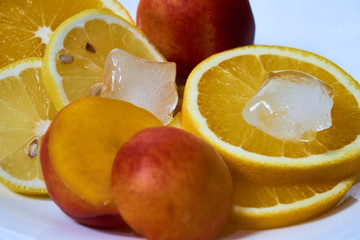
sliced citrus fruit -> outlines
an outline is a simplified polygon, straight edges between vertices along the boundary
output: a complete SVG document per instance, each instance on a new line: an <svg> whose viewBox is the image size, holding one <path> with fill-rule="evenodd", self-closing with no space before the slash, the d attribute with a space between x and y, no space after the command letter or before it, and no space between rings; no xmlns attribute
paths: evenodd
<svg viewBox="0 0 360 240"><path fill-rule="evenodd" d="M173 118L169 124L166 126L180 128L181 130L181 112L178 112Z"/></svg>
<svg viewBox="0 0 360 240"><path fill-rule="evenodd" d="M242 173L255 182L265 184L308 182L314 182L333 180L340 180L355 173L360 170L360 86L354 79L338 66L321 56L305 51L292 48L275 46L259 46L253 45L230 50L210 57L197 66L190 75L186 83L182 108L182 118L181 122L183 129L191 131L209 142L222 154L232 170ZM331 115L332 119L332 126L317 133L314 139L309 142L285 140L273 137L250 125L243 119L242 112L245 105L261 86L267 73L278 70L294 70L304 72L318 78L331 86L335 93Z"/></svg>
<svg viewBox="0 0 360 240"><path fill-rule="evenodd" d="M49 94L57 109L61 108L70 102L82 97L89 95L90 89L98 83L102 82L104 73L104 65L108 54L112 49L117 48L124 50L138 57L149 60L158 61L166 61L163 57L153 45L149 42L141 31L121 18L108 11L102 10L86 10L70 18L61 24L56 30L50 40L45 53L42 71L45 85L48 90Z"/></svg>
<svg viewBox="0 0 360 240"><path fill-rule="evenodd" d="M233 177L234 189L234 200L231 221L241 228L262 229L280 227L297 223L310 219L324 213L334 207L342 198L354 182L356 178L356 174L339 182L334 182L290 185L275 186L255 184L238 176Z"/></svg>
<svg viewBox="0 0 360 240"><path fill-rule="evenodd" d="M41 170L39 155L39 148L44 134L51 120L55 114L55 110L43 85L40 72L42 62L42 58L28 58L11 64L0 70L0 111L1 115L0 122L0 181L10 189L17 192L32 194L42 194L47 193Z"/></svg>
<svg viewBox="0 0 360 240"><path fill-rule="evenodd" d="M84 10L96 8L103 9L108 9L127 20L133 25L134 22L125 8L115 0L94 0L90 1L84 0L71 0L55 1L49 0L29 1L25 2L20 0L14 1L0 1L0 38L2 42L0 49L0 68L12 62L28 57L43 57L45 49L50 37L57 27L66 19Z"/></svg>

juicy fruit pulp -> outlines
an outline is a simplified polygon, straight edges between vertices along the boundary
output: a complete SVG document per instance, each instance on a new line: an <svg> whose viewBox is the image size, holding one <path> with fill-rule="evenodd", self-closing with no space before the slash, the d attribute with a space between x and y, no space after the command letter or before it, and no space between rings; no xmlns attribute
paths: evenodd
<svg viewBox="0 0 360 240"><path fill-rule="evenodd" d="M357 121L360 117L360 87L358 83L341 69L330 61L319 56L305 51L290 48L274 46L247 46L221 53L206 60L196 67L190 76L185 88L182 115L182 125L184 129L195 133L212 143L215 147L227 160L231 168L244 174L251 180L264 184L275 183L280 184L284 182L291 183L315 181L340 180L359 171L360 167L359 137L360 133L360 126ZM274 138L246 122L243 117L241 111L249 99L261 86L266 75L270 72L286 69L291 69L307 73L325 82L333 88L335 93L333 101L332 116L332 126L317 133L315 139L309 142L290 141Z"/></svg>
<svg viewBox="0 0 360 240"><path fill-rule="evenodd" d="M234 191L234 204L232 218L241 228L267 228L278 227L296 223L312 218L335 206L353 183L355 176L350 176L358 173L360 168L360 144L359 140L360 128L357 120L360 116L360 85L341 69L330 61L312 53L296 49L276 46L247 46L220 53L205 60L192 71L185 87L181 124L183 128L198 135L212 144L224 157L233 173ZM316 133L314 141L304 142L274 138L246 122L243 117L242 110L251 97L261 88L266 75L270 72L278 71L286 69L304 72L324 81L333 88L334 92L331 127Z"/></svg>
<svg viewBox="0 0 360 240"><path fill-rule="evenodd" d="M110 10L122 17L131 23L134 23L129 14L121 4L113 0L94 0L90 1L84 0L67 0L57 1L47 0L31 1L14 0L10 1L0 1L0 25L1 23L0 34L1 43L0 52L0 68L12 62L28 57L43 57L49 39L57 27L66 19L86 9L101 8Z"/></svg>
<svg viewBox="0 0 360 240"><path fill-rule="evenodd" d="M281 185L262 185L256 184L238 175L233 175L234 193L234 204L231 218L231 222L235 223L239 228L256 229L263 229L281 227L302 222L320 215L334 207L344 196L356 179L356 174L339 182L335 181L329 182L316 182L304 184L299 184L289 185L285 183Z"/></svg>
<svg viewBox="0 0 360 240"><path fill-rule="evenodd" d="M211 239L227 221L232 205L232 183L230 173L225 163L218 153L205 141L183 130L171 127L152 127L138 133L126 142L117 153L112 170L112 192L119 211L129 225L137 232L142 234L148 239L164 239L180 240Z"/></svg>
<svg viewBox="0 0 360 240"><path fill-rule="evenodd" d="M104 69L104 65L108 54L113 48L118 48L128 52L134 55L148 60L159 61L164 61L162 56L151 44L137 28L120 17L115 15L108 11L92 9L84 11L68 19L59 26L52 36L46 49L42 71L45 81L45 85L54 104L59 110L67 104L75 100L89 95L93 86L103 81Z"/></svg>
<svg viewBox="0 0 360 240"><path fill-rule="evenodd" d="M175 82L176 72L176 68L175 63L165 62L158 62L145 60L134 56L120 49L114 49L109 53L105 64L104 79L101 91L101 96L116 99L123 100L132 103L149 111L159 118L164 125L168 124L171 120L173 111L177 105L178 99L177 91Z"/></svg>
<svg viewBox="0 0 360 240"><path fill-rule="evenodd" d="M332 86L335 92L333 110L333 126L329 129L322 132L317 135L316 140L308 144L304 143L302 144L277 140L264 134L245 123L242 117L237 116L238 111L233 113L236 120L239 121L239 128L247 128L235 130L230 128L218 128L215 124L217 120L215 114L207 118L208 123L218 135L222 131L223 140L235 146L241 146L244 150L269 156L282 156L296 158L317 154L325 153L326 151L339 149L353 141L360 132L360 127L357 122L351 120L360 118L360 111L357 100L353 97L352 93L341 84L330 74L322 68L288 57L280 57L270 54L264 54L260 56L260 61L253 56L247 55L241 56L225 61L207 72L199 83L199 107L203 115L209 115L208 111L217 109L222 110L228 110L224 107L232 100L238 100L236 105L239 109L243 109L247 99L260 87L266 73L286 68L291 69L301 70L325 81ZM217 82L215 77L221 74L228 70L235 74L236 69L231 70L231 67L237 62L242 64L246 61L246 65L250 65L262 71L255 71L247 76L249 80L245 80L243 75L236 74L239 78L238 83L231 82L240 86L232 86L233 90L229 89L229 93L227 101L216 101L216 98L210 103L212 107L208 109L209 102L207 100L209 96L217 93L221 94L223 88L228 79L221 82ZM206 93L205 85L210 85L215 92ZM264 147L260 148L255 144L260 138ZM238 92L242 84L246 91ZM204 85L204 94L202 91ZM274 64L275 59L278 61ZM241 70L236 71L241 73ZM251 138L249 135L251 131Z"/></svg>
<svg viewBox="0 0 360 240"><path fill-rule="evenodd" d="M213 54L217 52L244 45L252 44L254 39L255 27L254 21L250 5L248 0L229 0L225 1L219 0L200 0L184 1L162 0L140 0L137 10L137 25L160 50L168 61L176 62L177 66L178 75L185 78L195 66L201 61Z"/></svg>
<svg viewBox="0 0 360 240"><path fill-rule="evenodd" d="M89 97L73 102L62 109L54 119L45 136L41 150L41 161L45 182L50 196L54 201L67 215L80 222L89 225L106 227L123 223L114 205L110 191L110 179L111 169L115 155L119 147L128 139L137 132L148 127L161 125L160 121L150 113L127 102L97 97ZM105 220L110 218L117 221Z"/></svg>
<svg viewBox="0 0 360 240"><path fill-rule="evenodd" d="M29 58L9 65L0 71L0 112L1 116L0 121L0 144L1 148L0 155L0 181L12 190L18 192L30 194L45 194L47 193L40 166L39 149L44 134L51 120L55 114L55 110L45 90L40 73L42 59L38 58Z"/></svg>

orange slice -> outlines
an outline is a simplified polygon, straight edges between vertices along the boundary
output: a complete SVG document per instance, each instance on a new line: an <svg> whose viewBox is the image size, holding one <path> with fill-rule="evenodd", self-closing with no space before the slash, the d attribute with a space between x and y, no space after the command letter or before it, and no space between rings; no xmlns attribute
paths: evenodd
<svg viewBox="0 0 360 240"><path fill-rule="evenodd" d="M356 174L341 181L322 182L318 182L303 184L295 184L265 185L257 184L245 178L238 174L233 173L233 208L230 221L230 225L236 229L263 229L281 227L302 222L323 214L334 207L344 196L354 182ZM168 126L181 128L181 112L178 112Z"/></svg>
<svg viewBox="0 0 360 240"><path fill-rule="evenodd" d="M52 34L61 23L68 18L84 10L96 8L101 9L108 9L112 11L116 14L122 17L132 24L135 24L128 12L120 3L115 0L70 0L54 1L50 0L26 1L16 0L18 1L0 1L0 38L2 43L0 49L0 68L14 61L28 57L43 57L46 46Z"/></svg>
<svg viewBox="0 0 360 240"><path fill-rule="evenodd" d="M262 229L279 227L294 224L308 220L324 213L334 207L342 198L349 189L356 179L356 174L339 182L328 182L304 184L284 185L259 185L238 176L233 176L234 192L234 200L231 221L239 227L243 229Z"/></svg>
<svg viewBox="0 0 360 240"><path fill-rule="evenodd" d="M222 154L233 171L243 174L253 181L262 184L286 184L302 182L314 182L339 180L358 172L360 168L360 107L360 85L342 69L330 61L318 55L305 51L291 48L275 46L258 46L254 45L238 48L215 55L205 60L192 71L186 83L182 108L182 125L183 129L193 132L209 142ZM292 141L275 138L248 124L242 116L242 111L249 98L253 96L263 83L266 74L278 70L295 70L304 72L316 77L330 85L335 93L332 111L332 127L316 133L315 139L309 142Z"/></svg>

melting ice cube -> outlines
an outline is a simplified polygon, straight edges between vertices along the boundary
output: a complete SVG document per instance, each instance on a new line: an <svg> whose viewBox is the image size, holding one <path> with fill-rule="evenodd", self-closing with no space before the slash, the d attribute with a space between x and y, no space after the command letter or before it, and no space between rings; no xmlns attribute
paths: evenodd
<svg viewBox="0 0 360 240"><path fill-rule="evenodd" d="M108 54L104 69L104 79L101 91L101 96L104 97L122 100L132 103L147 110L160 119L163 124L167 124L171 121L173 112L178 102L178 96L175 83L176 69L175 63L167 62L157 62L145 60L132 55L120 49L114 49Z"/></svg>
<svg viewBox="0 0 360 240"><path fill-rule="evenodd" d="M310 141L315 137L316 132L329 128L332 124L331 115L331 111L333 104L334 91L329 85L310 75L299 71L286 70L284 71L278 71L269 73L264 83L260 89L247 103L243 110L243 116L246 121L264 132L274 137L287 140Z"/></svg>

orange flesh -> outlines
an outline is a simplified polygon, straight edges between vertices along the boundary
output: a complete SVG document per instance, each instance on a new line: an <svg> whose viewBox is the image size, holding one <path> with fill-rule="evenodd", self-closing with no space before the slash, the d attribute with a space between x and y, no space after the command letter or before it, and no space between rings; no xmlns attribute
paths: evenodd
<svg viewBox="0 0 360 240"><path fill-rule="evenodd" d="M64 48L58 52L56 62L57 71L62 76L64 89L70 102L78 98L78 96L87 96L92 85L103 80L103 74L106 57L111 50L115 48L119 48L144 59L156 61L154 55L149 51L149 47L143 43L133 34L118 24L109 24L102 20L95 19L87 22L84 27L78 27L71 30L64 39ZM61 54L67 54L74 57L74 61L69 64L65 64L60 61L58 57ZM91 44L97 52L95 53L86 50L86 43ZM101 34L98 33L97 29L101 29Z"/></svg>
<svg viewBox="0 0 360 240"><path fill-rule="evenodd" d="M284 185L261 185L255 184L245 179L235 176L233 181L234 187L234 205L245 207L250 207L263 208L268 207L275 206L279 204L288 204L307 199L312 197L317 194L326 192L330 190L338 184L338 182L332 182L308 184Z"/></svg>
<svg viewBox="0 0 360 240"><path fill-rule="evenodd" d="M309 63L304 62L296 59L275 55L263 55L259 56L249 55L242 55L225 61L205 72L199 82L198 89L199 89L198 102L199 109L202 115L206 120L211 131L224 141L235 146L241 146L244 150L268 156L281 156L293 158L297 158L324 153L330 150L334 150L339 149L355 140L360 133L360 125L357 123L360 118L360 112L359 105L353 95L326 70ZM260 88L267 73L275 70L297 70L310 74L327 83L333 88L335 93L332 114L332 126L328 129L318 132L315 139L310 142L298 142L282 140L272 137L259 130L255 127L250 125L243 119L242 111L246 103L255 93ZM217 80L221 77L221 81Z"/></svg>
<svg viewBox="0 0 360 240"><path fill-rule="evenodd" d="M30 1L17 0L13 1L0 1L0 40L2 46L7 46L0 49L0 67L4 66L14 61L27 57L31 57L35 56L39 57L43 57L46 45L42 41L40 37L36 37L36 31L41 27L48 27L53 31L65 20L71 16L82 11L82 10L96 8L104 8L102 2L97 0L87 1L80 1L66 0L49 2L48 0Z"/></svg>

